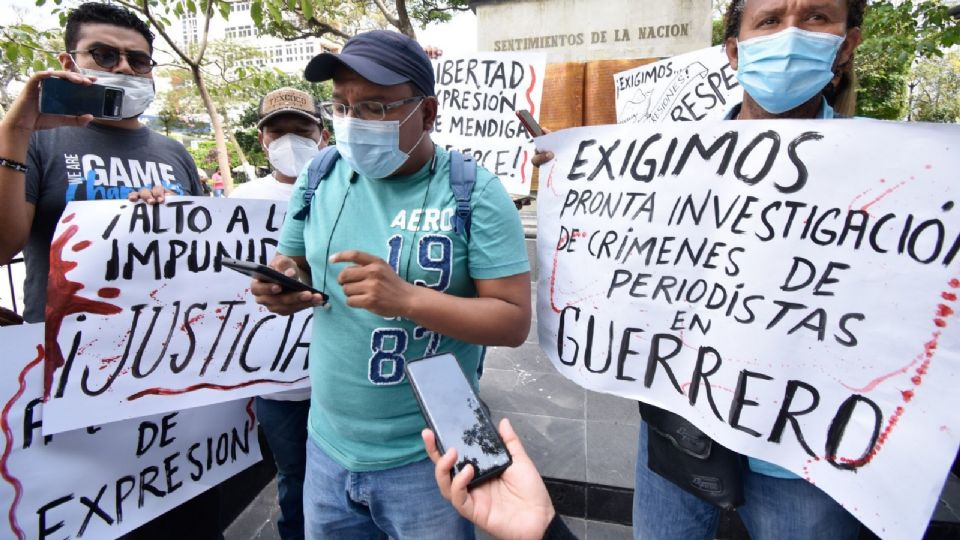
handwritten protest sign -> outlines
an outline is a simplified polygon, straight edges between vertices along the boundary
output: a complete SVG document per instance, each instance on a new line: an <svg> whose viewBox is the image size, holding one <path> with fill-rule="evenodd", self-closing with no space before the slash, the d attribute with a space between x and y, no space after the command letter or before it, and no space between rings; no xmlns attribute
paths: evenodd
<svg viewBox="0 0 960 540"><path fill-rule="evenodd" d="M43 336L43 325L0 328L0 340L4 345L4 361L0 367L0 399L2 403L3 452L0 458L0 506L7 517L5 538L33 539L54 538L115 538L134 529L261 460L250 399L83 429L46 437L41 436Z"/></svg>
<svg viewBox="0 0 960 540"><path fill-rule="evenodd" d="M60 221L51 248L46 329L45 391L50 400L45 407L44 433L54 433L86 426L215 403L309 385L306 368L312 315L309 309L289 317L274 316L255 303L249 291L250 278L221 266L221 258L228 257L266 264L273 255L286 205L269 201L198 198L174 198L162 205L131 204L124 201L100 201L69 204Z"/></svg>
<svg viewBox="0 0 960 540"><path fill-rule="evenodd" d="M882 538L920 538L960 441L957 298L960 293L960 195L955 176L960 167L960 126L901 124L862 120L800 121L668 123L645 129L625 125L564 130L540 141L558 157L540 171L538 250L540 259L538 310L540 344L560 372L585 387L643 401L681 414L727 447L784 466L827 492Z"/></svg>
<svg viewBox="0 0 960 540"><path fill-rule="evenodd" d="M729 108L742 100L743 91L736 78L736 71L730 67L723 45L675 56L614 75L617 118L618 123L637 123L681 121L694 121L706 119L721 119Z"/></svg>
<svg viewBox="0 0 960 540"><path fill-rule="evenodd" d="M436 88L439 109L434 141L450 149L455 149L474 156L479 164L498 176L510 194L524 195L530 194L533 166L530 160L534 154L532 139L515 117L515 110L528 109L536 119L539 115L545 67L545 55L536 53L483 53L475 56L442 58L434 61Z"/></svg>

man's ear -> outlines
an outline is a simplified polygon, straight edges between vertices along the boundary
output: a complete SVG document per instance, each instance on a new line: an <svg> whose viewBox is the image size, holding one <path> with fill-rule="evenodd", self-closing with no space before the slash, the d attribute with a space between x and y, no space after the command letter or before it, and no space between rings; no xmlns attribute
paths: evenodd
<svg viewBox="0 0 960 540"><path fill-rule="evenodd" d="M59 61L64 71L78 71L78 67L76 65L73 58L68 52L62 52L57 55L58 62Z"/></svg>
<svg viewBox="0 0 960 540"><path fill-rule="evenodd" d="M425 130L429 132L433 130L434 125L436 121L438 107L437 100L434 96L429 96L424 100L422 110L423 108L423 125Z"/></svg>
<svg viewBox="0 0 960 540"><path fill-rule="evenodd" d="M736 70L738 66L738 43L735 37L725 38L724 45L726 54L728 58L728 61L732 69Z"/></svg>
<svg viewBox="0 0 960 540"><path fill-rule="evenodd" d="M321 143L320 148L326 147L327 146L329 141L330 135L329 131L325 128L321 128Z"/></svg>
<svg viewBox="0 0 960 540"><path fill-rule="evenodd" d="M862 36L861 29L858 27L848 29L846 37L839 50L834 65L836 67L843 66L849 62L853 57L855 51L862 41Z"/></svg>
<svg viewBox="0 0 960 540"><path fill-rule="evenodd" d="M258 130L258 133L257 138L265 155L269 156L268 155L268 151L267 147L263 143L263 134L262 130Z"/></svg>

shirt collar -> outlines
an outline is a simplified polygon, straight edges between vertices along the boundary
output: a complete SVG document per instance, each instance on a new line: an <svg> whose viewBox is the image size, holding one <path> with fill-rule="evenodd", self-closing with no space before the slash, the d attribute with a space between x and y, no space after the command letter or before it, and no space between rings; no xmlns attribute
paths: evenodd
<svg viewBox="0 0 960 540"><path fill-rule="evenodd" d="M835 116L834 111L825 98L822 98L822 104L815 119L833 119ZM740 112L742 105L742 101L732 106L727 112L724 117L724 120L731 120L736 119Z"/></svg>

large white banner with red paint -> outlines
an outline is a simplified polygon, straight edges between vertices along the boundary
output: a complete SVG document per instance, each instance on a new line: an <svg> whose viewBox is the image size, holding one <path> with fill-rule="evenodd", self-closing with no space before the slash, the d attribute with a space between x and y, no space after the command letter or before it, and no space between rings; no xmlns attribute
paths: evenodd
<svg viewBox="0 0 960 540"><path fill-rule="evenodd" d="M250 399L91 427L46 437L42 436L43 324L0 328L0 341L4 346L4 361L0 367L0 399L2 406L3 451L0 457L0 505L6 518L4 538L32 539L55 538L117 538L223 481L261 460Z"/></svg>
<svg viewBox="0 0 960 540"><path fill-rule="evenodd" d="M634 125L573 128L538 139L539 147L553 151L557 158L540 169L538 318L540 344L560 372L587 388L640 400L683 415L722 444L749 455L781 465L826 491L882 538L920 538L960 442L960 323L956 315L960 285L960 126L848 120L666 123L640 130Z"/></svg>
<svg viewBox="0 0 960 540"><path fill-rule="evenodd" d="M45 405L44 433L55 433L85 426L211 404L309 385L307 363L312 313L309 309L291 316L275 316L256 304L249 292L250 278L220 265L224 256L265 264L273 257L286 204L269 201L171 197L163 205L132 204L122 200L69 203L61 219L52 242L46 316Z"/></svg>
<svg viewBox="0 0 960 540"><path fill-rule="evenodd" d="M545 67L545 55L538 53L481 53L470 57L444 57L433 62L439 106L437 123L433 138L436 144L474 156L479 164L498 176L510 194L525 195L530 193L533 168L531 160L534 154L532 139L516 118L515 110L528 109L535 118L539 118Z"/></svg>

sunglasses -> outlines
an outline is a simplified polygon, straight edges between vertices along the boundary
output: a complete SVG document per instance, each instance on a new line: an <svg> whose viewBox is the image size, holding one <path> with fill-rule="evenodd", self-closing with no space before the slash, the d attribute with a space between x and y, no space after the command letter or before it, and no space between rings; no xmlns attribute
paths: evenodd
<svg viewBox="0 0 960 540"><path fill-rule="evenodd" d="M102 68L111 69L119 64L121 56L125 56L128 64L135 73L140 74L145 74L150 73L157 64L150 55L142 52L132 51L124 52L114 47L105 45L98 45L86 50L81 50L67 51L72 54L79 53L89 53L97 65Z"/></svg>

